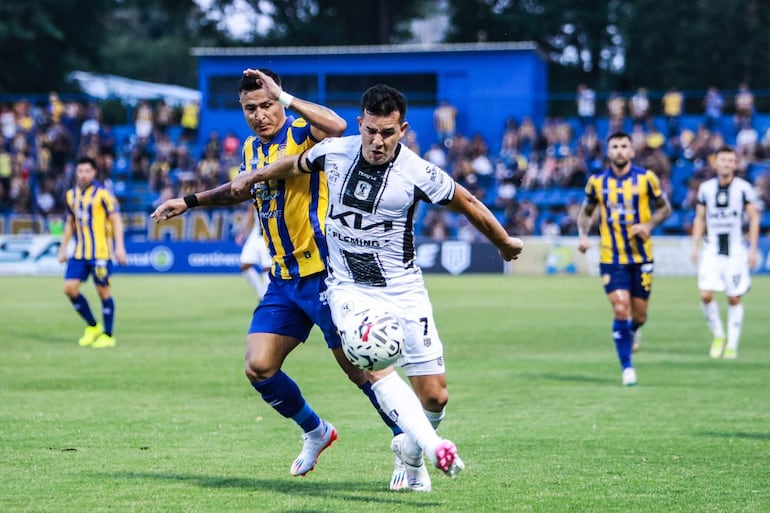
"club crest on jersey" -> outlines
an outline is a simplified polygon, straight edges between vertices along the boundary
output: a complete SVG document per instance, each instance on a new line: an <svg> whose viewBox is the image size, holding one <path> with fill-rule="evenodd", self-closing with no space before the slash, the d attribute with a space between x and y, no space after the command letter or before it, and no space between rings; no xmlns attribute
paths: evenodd
<svg viewBox="0 0 770 513"><path fill-rule="evenodd" d="M362 200L366 200L369 196L372 190L372 185L367 182L362 181L358 181L356 185L354 195L357 199Z"/></svg>

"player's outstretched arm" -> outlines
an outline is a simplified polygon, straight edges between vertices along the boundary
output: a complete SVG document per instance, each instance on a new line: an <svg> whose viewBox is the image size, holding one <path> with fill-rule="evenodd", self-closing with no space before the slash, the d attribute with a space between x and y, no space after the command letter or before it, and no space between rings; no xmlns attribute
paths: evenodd
<svg viewBox="0 0 770 513"><path fill-rule="evenodd" d="M199 206L225 206L234 205L243 202L249 198L249 189L247 188L237 194L233 193L230 181L215 188L189 195L182 198L175 198L167 200L158 207L150 216L158 222L180 215L189 209Z"/></svg>
<svg viewBox="0 0 770 513"><path fill-rule="evenodd" d="M463 214L469 221L476 228L497 247L503 259L508 261L517 259L522 250L524 245L521 239L509 236L492 212L465 188L457 184L454 196L448 205L451 210Z"/></svg>
<svg viewBox="0 0 770 513"><path fill-rule="evenodd" d="M278 180L285 179L302 174L298 166L299 157L304 156L304 152L301 156L294 155L290 155L277 160L273 163L267 166L247 172L240 173L232 182L231 186L233 196L241 196L245 191L249 191L252 185L258 182L270 180Z"/></svg>

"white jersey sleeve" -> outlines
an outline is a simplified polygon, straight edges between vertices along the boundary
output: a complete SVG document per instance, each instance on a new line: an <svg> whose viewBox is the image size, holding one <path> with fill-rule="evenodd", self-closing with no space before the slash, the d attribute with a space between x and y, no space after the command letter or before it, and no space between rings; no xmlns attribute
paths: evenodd
<svg viewBox="0 0 770 513"><path fill-rule="evenodd" d="M381 287L414 279L420 280L420 271L415 264L414 221L416 206L419 201L441 204L448 203L454 196L456 183L446 172L421 158L400 143L391 162L380 165L371 165L362 158L360 136L326 139L309 150L305 156L313 171L325 170L329 192L329 206L325 229L329 256L329 272L331 281Z"/></svg>

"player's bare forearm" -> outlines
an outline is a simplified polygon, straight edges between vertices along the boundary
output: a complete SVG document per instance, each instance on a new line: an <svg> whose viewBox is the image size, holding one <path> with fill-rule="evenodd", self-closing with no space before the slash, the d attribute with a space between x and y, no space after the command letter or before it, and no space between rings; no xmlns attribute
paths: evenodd
<svg viewBox="0 0 770 513"><path fill-rule="evenodd" d="M665 196L662 196L655 205L655 211L651 217L650 222L653 229L658 226L662 223L670 216L672 212L672 208L668 200Z"/></svg>
<svg viewBox="0 0 770 513"><path fill-rule="evenodd" d="M295 97L290 105L290 109L302 116L311 126L311 130L317 139L333 136L339 136L343 134L347 127L347 122L334 111L321 105Z"/></svg>
<svg viewBox="0 0 770 513"><path fill-rule="evenodd" d="M587 201L583 202L576 221L578 232L580 237L587 237L590 231L592 216L597 204Z"/></svg>
<svg viewBox="0 0 770 513"><path fill-rule="evenodd" d="M242 196L245 192L248 196L248 192L253 184L264 181L285 179L302 174L297 167L298 155L291 155L282 158L269 165L262 168L239 174L230 185L233 196Z"/></svg>

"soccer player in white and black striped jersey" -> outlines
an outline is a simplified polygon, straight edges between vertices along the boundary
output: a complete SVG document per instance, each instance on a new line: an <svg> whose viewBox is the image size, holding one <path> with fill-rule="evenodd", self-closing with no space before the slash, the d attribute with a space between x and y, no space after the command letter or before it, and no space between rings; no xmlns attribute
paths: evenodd
<svg viewBox="0 0 770 513"><path fill-rule="evenodd" d="M696 214L692 231L692 262L698 263L699 254L698 286L700 290L701 307L713 337L710 353L711 358L736 359L744 315L744 308L740 299L750 288L750 271L756 264L760 222L755 191L749 182L735 175L738 163L736 152L730 146L723 146L716 152L714 164L717 176L702 183L697 192ZM726 292L728 304L726 340L718 305L714 300L714 292ZM748 249L743 235L744 213L748 219ZM701 241L705 242L701 251Z"/></svg>

